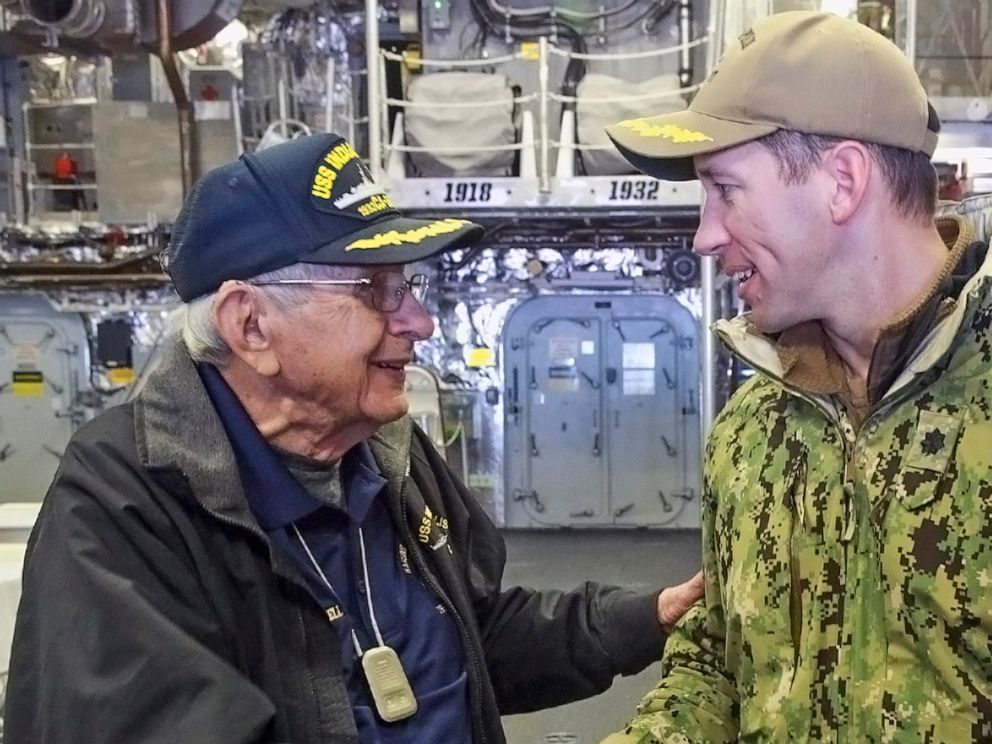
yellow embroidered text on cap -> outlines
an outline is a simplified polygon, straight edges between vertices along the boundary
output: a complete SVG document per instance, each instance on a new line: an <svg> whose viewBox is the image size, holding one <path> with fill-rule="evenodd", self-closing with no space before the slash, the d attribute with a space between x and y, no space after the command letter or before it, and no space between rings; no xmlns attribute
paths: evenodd
<svg viewBox="0 0 992 744"><path fill-rule="evenodd" d="M315 172L311 189L312 195L326 200L330 199L333 188L338 172L349 162L359 157L357 152L348 142L342 142L326 153L323 159L324 164L319 165Z"/></svg>

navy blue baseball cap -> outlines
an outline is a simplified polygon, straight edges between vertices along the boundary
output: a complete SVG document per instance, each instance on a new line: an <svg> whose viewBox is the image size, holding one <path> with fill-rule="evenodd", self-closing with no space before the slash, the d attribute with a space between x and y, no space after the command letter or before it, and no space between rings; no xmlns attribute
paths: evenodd
<svg viewBox="0 0 992 744"><path fill-rule="evenodd" d="M197 181L178 216L162 261L180 297L187 302L217 289L227 279L246 279L299 262L341 265L403 264L423 259L441 251L471 246L482 237L483 228L467 220L448 218L433 221L405 218L376 184L353 146L338 135L328 133L303 137L257 152L243 155L238 161L215 169Z"/></svg>

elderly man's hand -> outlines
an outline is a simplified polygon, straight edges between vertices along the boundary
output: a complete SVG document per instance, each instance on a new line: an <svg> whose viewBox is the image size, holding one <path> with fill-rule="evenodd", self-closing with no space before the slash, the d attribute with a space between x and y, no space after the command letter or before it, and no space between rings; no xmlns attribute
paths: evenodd
<svg viewBox="0 0 992 744"><path fill-rule="evenodd" d="M703 572L701 571L684 583L664 589L658 597L657 609L658 619L666 633L671 633L676 624L690 607L694 603L703 596L704 589Z"/></svg>

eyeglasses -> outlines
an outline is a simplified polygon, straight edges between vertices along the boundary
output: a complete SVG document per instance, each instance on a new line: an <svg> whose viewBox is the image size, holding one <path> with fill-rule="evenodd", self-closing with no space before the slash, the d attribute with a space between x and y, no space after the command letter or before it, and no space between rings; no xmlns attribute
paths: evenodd
<svg viewBox="0 0 992 744"><path fill-rule="evenodd" d="M389 313L397 311L401 306L405 295L409 292L418 302L422 303L429 287L428 277L424 274L416 274L408 279L402 272L385 271L377 273L370 277L351 279L290 279L247 282L254 286L298 285L321 286L359 286L371 290L371 305L380 312Z"/></svg>

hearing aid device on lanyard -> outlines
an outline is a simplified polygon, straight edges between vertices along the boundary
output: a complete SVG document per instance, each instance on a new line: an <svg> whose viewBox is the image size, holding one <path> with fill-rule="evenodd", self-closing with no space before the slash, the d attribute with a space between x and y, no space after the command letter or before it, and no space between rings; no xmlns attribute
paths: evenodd
<svg viewBox="0 0 992 744"><path fill-rule="evenodd" d="M369 614L378 646L363 650L353 627L351 633L356 654L360 659L379 717L386 722L393 722L407 718L415 714L418 708L417 702L402 664L395 650L386 645L376 619L372 599L372 588L369 575L363 531L358 530L364 580L368 589L366 593ZM296 525L292 524L293 528L315 571L329 591L333 592L333 588Z"/></svg>
<svg viewBox="0 0 992 744"><path fill-rule="evenodd" d="M361 658L362 666L379 715L385 722L392 722L404 719L416 713L418 707L417 702L401 663L395 651L390 646L378 646L365 651Z"/></svg>

